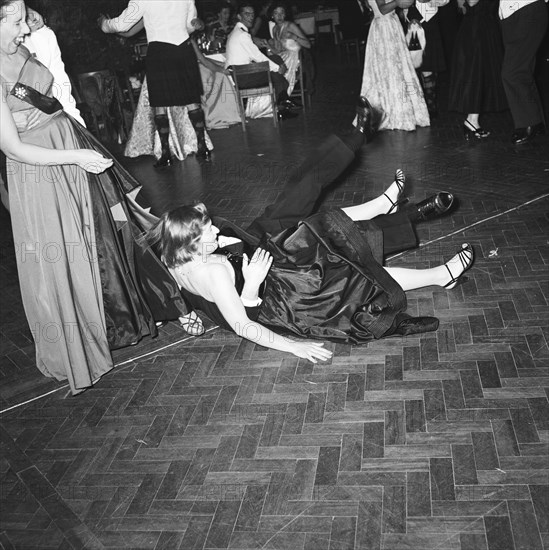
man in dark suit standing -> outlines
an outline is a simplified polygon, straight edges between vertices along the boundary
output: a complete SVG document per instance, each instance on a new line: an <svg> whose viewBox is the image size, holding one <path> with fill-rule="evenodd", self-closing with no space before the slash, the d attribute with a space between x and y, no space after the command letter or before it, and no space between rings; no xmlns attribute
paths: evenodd
<svg viewBox="0 0 549 550"><path fill-rule="evenodd" d="M340 27L343 39L348 39L357 38L361 40L365 40L367 35L368 25L371 18L371 10L368 4L368 0L339 0L338 5Z"/></svg>
<svg viewBox="0 0 549 550"><path fill-rule="evenodd" d="M542 105L534 77L535 64L537 51L543 40L547 27L548 17L546 7L543 0L522 0L518 1L500 0L499 13L505 50L502 69L502 79L514 122L515 130L511 138L513 143L517 145L528 142L537 135L544 132L543 113Z"/></svg>

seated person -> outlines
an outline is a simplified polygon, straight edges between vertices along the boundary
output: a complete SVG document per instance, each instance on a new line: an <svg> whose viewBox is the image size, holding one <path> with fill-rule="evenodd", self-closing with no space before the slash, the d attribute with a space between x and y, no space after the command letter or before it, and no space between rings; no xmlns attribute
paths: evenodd
<svg viewBox="0 0 549 550"><path fill-rule="evenodd" d="M206 34L210 43L210 52L225 52L227 39L234 26L231 22L231 5L223 2L219 7L217 20L206 27Z"/></svg>
<svg viewBox="0 0 549 550"><path fill-rule="evenodd" d="M298 69L300 61L300 51L302 48L311 49L311 43L300 28L294 22L286 20L286 10L283 3L275 3L272 7L272 18L275 24L272 32L273 38L269 42L274 53L279 55L288 69L286 76L289 83L288 92L290 95L294 88L296 80L296 73Z"/></svg>
<svg viewBox="0 0 549 550"><path fill-rule="evenodd" d="M331 358L332 352L312 340L328 340L358 343L389 336L414 334L438 329L438 319L430 317L413 318L406 314L406 291L435 284L450 289L462 282L461 276L473 263L473 248L466 243L448 263L429 269L386 268L382 266L384 256L417 245L413 224L446 213L452 205L453 197L448 193L439 193L418 204L399 210L405 177L398 169L394 181L384 194L366 203L346 208L314 213L314 206L323 190L349 165L369 131L373 111L365 99L361 97L356 125L352 132L340 137L332 135L307 159L291 177L280 198L244 231L226 220L211 220L204 205L181 206L165 214L149 234L151 243L160 243L160 255L193 307L203 311L221 326L264 347L288 352L316 363Z"/></svg>
<svg viewBox="0 0 549 550"><path fill-rule="evenodd" d="M240 7L237 17L238 21L228 38L226 46L226 57L225 66L229 67L233 65L243 65L255 62L269 62L272 81L276 92L280 118L290 118L297 115L290 110L296 106L290 100L288 94L288 81L283 76L287 71L287 67L283 64L278 64L264 55L253 41L249 31L254 21L255 11L251 4L244 2ZM247 88L266 86L268 84L262 75L246 75L245 80L241 79L239 83Z"/></svg>

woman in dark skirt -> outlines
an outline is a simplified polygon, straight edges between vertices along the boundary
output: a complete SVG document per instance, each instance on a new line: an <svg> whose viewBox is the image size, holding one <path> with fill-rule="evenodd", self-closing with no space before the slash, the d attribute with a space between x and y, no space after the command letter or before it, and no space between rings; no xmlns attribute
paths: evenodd
<svg viewBox="0 0 549 550"><path fill-rule="evenodd" d="M449 102L449 108L467 115L463 123L463 130L466 139L482 139L488 137L490 132L482 128L479 123L480 113L502 111L508 107L501 77L501 68L503 56L503 46L498 18L498 3L491 0L466 0L466 13L459 29L453 54Z"/></svg>
<svg viewBox="0 0 549 550"><path fill-rule="evenodd" d="M125 33L130 36L141 24L145 28L149 42L146 63L146 72L150 105L155 108L155 123L159 134L162 147L162 155L154 167L161 168L171 165L172 159L169 147L169 122L166 107L175 106L186 106L198 140L198 156L208 158L210 154L205 141L205 120L201 105L202 86L198 62L189 37L189 33L203 28L203 24L197 17L196 7L193 0L181 1L159 0L153 3L134 2L115 19L100 18L99 23L103 31L109 33Z"/></svg>

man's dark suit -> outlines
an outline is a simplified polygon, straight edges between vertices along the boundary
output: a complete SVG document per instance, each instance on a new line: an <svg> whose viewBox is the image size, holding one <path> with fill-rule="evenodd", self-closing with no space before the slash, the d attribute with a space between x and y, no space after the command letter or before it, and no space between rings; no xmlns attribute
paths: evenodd
<svg viewBox="0 0 549 550"><path fill-rule="evenodd" d="M364 0L362 10L360 6L360 0L340 0L338 6L340 26L343 39L357 38L361 40L365 40L367 35L368 25L370 21L370 16L371 12L368 7L368 0Z"/></svg>

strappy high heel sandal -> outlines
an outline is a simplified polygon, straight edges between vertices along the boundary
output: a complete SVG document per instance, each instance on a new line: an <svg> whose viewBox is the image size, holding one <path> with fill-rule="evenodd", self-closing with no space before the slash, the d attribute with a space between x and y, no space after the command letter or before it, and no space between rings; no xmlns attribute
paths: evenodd
<svg viewBox="0 0 549 550"><path fill-rule="evenodd" d="M195 311L191 311L191 312L183 316L178 319L184 331L188 334L192 336L202 336L205 332L205 328L201 320Z"/></svg>
<svg viewBox="0 0 549 550"><path fill-rule="evenodd" d="M490 135L490 131L485 130L480 127L476 127L470 122L466 119L463 124L463 128L464 134L465 139L468 140L472 137L479 139L484 139Z"/></svg>
<svg viewBox="0 0 549 550"><path fill-rule="evenodd" d="M468 243L464 243L458 253L451 261L457 256L462 268L461 272L456 277L449 268L448 263L444 264L450 276L450 281L443 286L447 289L452 289L466 281L468 279L462 277L463 273L472 266L474 257L474 251L472 246Z"/></svg>
<svg viewBox="0 0 549 550"><path fill-rule="evenodd" d="M395 182L398 188L398 194L396 199L394 202L391 198L386 192L384 195L391 204L391 206L388 211L386 215L392 214L397 212L400 206L408 201L408 199L401 197L404 190L405 177L403 172L401 169L397 169L395 173Z"/></svg>

